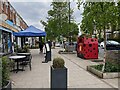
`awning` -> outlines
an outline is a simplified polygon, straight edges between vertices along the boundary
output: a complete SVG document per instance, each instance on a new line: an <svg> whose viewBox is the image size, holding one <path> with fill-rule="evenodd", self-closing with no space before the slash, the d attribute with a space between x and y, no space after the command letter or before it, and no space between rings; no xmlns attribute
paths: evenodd
<svg viewBox="0 0 120 90"><path fill-rule="evenodd" d="M36 28L33 26L29 26L28 28L22 31L18 32L14 32L13 35L19 37L23 37L21 36L26 37L33 37L46 36L46 32Z"/></svg>

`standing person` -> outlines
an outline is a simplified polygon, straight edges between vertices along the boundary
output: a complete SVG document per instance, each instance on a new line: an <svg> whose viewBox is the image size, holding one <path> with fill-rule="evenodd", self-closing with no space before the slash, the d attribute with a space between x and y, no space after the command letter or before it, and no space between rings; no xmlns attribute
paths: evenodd
<svg viewBox="0 0 120 90"><path fill-rule="evenodd" d="M45 56L46 52L46 45L45 47L46 44L44 42L43 47L43 53Z"/></svg>
<svg viewBox="0 0 120 90"><path fill-rule="evenodd" d="M50 43L46 42L44 46L45 59L45 62L51 61L51 46L50 48L51 45L50 44L52 43L48 42Z"/></svg>
<svg viewBox="0 0 120 90"><path fill-rule="evenodd" d="M50 49L51 51L52 43L49 39L47 43L49 44Z"/></svg>
<svg viewBox="0 0 120 90"><path fill-rule="evenodd" d="M55 41L53 41L53 45L55 48Z"/></svg>
<svg viewBox="0 0 120 90"><path fill-rule="evenodd" d="M40 52L43 52L43 42L41 40L39 43Z"/></svg>

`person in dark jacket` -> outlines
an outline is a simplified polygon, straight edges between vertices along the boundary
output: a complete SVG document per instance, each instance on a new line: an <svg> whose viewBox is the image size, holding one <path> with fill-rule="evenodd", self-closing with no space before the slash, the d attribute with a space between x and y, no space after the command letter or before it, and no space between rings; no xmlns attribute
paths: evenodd
<svg viewBox="0 0 120 90"><path fill-rule="evenodd" d="M39 44L40 52L43 52L43 43L42 40Z"/></svg>
<svg viewBox="0 0 120 90"><path fill-rule="evenodd" d="M49 44L50 50L52 46L52 43L49 39L47 43Z"/></svg>

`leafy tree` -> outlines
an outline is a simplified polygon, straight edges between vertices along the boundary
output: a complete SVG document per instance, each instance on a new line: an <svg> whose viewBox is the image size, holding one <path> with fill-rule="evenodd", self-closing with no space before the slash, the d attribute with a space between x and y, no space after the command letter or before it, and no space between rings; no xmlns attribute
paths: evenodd
<svg viewBox="0 0 120 90"><path fill-rule="evenodd" d="M102 31L103 33L104 31L104 39L105 49L104 49L106 53L106 31L107 29L111 29L112 26L112 34L113 32L116 28L117 26L118 28L118 8L116 7L119 7L115 5L115 2L83 2L84 11L82 15L83 15L83 18L81 26L81 30L82 30L86 33L92 35L95 29L96 30L99 32L99 38ZM104 67L103 66L103 71L104 71ZM106 54L105 52L105 56L106 58ZM80 4L81 3L77 4L80 5ZM102 65L104 66L106 65Z"/></svg>
<svg viewBox="0 0 120 90"><path fill-rule="evenodd" d="M48 21L47 22L41 21L41 22L45 27L45 29L47 33L47 38L52 39L52 40L56 38L60 38L60 36L68 37L70 33L71 32L76 35L78 34L78 27L76 23L75 22L73 17L70 18L71 23L69 23L69 15L68 2L52 2L51 7L52 5L52 9L48 11L48 19L47 17ZM73 11L74 10L70 9L70 16L72 16Z"/></svg>

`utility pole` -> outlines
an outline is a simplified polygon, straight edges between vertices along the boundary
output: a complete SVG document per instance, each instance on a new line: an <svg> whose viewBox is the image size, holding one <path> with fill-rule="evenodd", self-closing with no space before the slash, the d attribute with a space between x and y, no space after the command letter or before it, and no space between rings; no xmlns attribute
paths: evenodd
<svg viewBox="0 0 120 90"><path fill-rule="evenodd" d="M69 8L69 29L70 41L71 43L72 38L71 37L70 26L71 17L70 12L70 0L68 4Z"/></svg>
<svg viewBox="0 0 120 90"><path fill-rule="evenodd" d="M105 7L104 3L105 3L104 1L102 4L101 2L101 7L104 17L103 15L104 22L103 20L104 27L103 25L104 37L104 64L103 62L102 72L104 72L106 63L106 39L107 41L106 34L106 27L105 29L106 22L105 17L106 15L104 5Z"/></svg>
<svg viewBox="0 0 120 90"><path fill-rule="evenodd" d="M71 19L70 10L70 0L68 4L69 6L69 25L70 23L70 17Z"/></svg>

